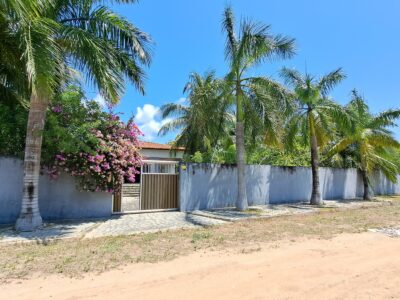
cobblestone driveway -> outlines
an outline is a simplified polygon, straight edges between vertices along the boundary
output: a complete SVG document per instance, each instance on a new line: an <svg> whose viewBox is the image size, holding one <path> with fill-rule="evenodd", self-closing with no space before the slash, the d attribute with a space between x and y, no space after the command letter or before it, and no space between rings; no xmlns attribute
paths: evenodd
<svg viewBox="0 0 400 300"><path fill-rule="evenodd" d="M10 227L0 227L0 243L5 242L14 242L35 241L42 242L50 239L67 238L89 238L105 236L127 235L145 232L153 232L162 230L184 228L191 228L216 225L252 218L267 218L281 215L311 213L316 212L322 209L337 208L349 209L370 206L384 205L386 201L343 200L341 201L330 200L325 202L325 206L317 207L302 203L292 204L285 204L261 206L254 207L245 212L239 212L231 208L205 211L195 211L192 213L187 213L175 211L169 212L161 212L130 214L115 216L106 220L54 223L46 223L43 229L32 232L19 233L15 231Z"/></svg>
<svg viewBox="0 0 400 300"><path fill-rule="evenodd" d="M43 229L32 232L16 232L10 227L6 227L0 228L0 243L36 241L41 242L52 239L67 238L89 238L105 236L125 235L146 232L153 232L162 230L184 228L191 228L223 224L227 222L203 216L198 216L181 212L174 211L172 212L160 212L148 213L130 214L115 216L106 220L90 221L55 223L46 223Z"/></svg>
<svg viewBox="0 0 400 300"><path fill-rule="evenodd" d="M202 216L193 215L181 212L155 212L153 213L131 214L113 218L101 223L86 234L85 237L97 237L101 236L130 234L138 232L149 232L169 229L186 228L216 225L226 223L225 221Z"/></svg>

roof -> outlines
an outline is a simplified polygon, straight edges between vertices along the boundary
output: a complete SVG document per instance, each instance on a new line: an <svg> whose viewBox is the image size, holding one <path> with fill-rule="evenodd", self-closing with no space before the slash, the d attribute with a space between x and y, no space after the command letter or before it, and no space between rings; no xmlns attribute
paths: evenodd
<svg viewBox="0 0 400 300"><path fill-rule="evenodd" d="M186 149L183 147L178 147L176 148L170 145L144 141L140 141L140 147L143 149L148 149L167 150L174 150L183 151Z"/></svg>

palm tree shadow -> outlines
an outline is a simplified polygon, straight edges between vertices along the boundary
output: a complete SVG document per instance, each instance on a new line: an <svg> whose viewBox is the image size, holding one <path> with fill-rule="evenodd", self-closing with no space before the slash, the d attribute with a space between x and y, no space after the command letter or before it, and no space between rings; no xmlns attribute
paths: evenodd
<svg viewBox="0 0 400 300"><path fill-rule="evenodd" d="M185 221L193 225L203 227L207 227L211 226L210 221L207 217L202 217L194 215L190 213L185 213Z"/></svg>

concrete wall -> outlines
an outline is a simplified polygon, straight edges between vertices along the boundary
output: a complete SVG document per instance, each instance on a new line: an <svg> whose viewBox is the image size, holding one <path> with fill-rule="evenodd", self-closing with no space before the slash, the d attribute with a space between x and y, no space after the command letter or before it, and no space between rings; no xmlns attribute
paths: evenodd
<svg viewBox="0 0 400 300"><path fill-rule="evenodd" d="M41 175L39 185L39 206L41 214L44 219L70 219L91 218L106 217L111 215L112 205L112 194L99 192L94 193L78 191L73 178L67 174L63 174L57 181L51 181L47 175ZM1 157L0 160L0 223L13 223L18 216L21 207L23 168L21 160Z"/></svg>
<svg viewBox="0 0 400 300"><path fill-rule="evenodd" d="M218 208L234 206L237 193L236 167L231 165L197 164L181 164L180 169L179 195L180 201L180 210L185 211L190 211L198 209ZM276 167L264 165L246 165L246 186L249 205L261 205L271 203L276 203L308 201L311 194L311 169L303 167ZM320 177L321 191L324 199L350 199L362 196L363 191L362 178L355 169L342 169L320 168ZM393 184L383 176L378 175L373 179L375 194L400 194L400 184Z"/></svg>

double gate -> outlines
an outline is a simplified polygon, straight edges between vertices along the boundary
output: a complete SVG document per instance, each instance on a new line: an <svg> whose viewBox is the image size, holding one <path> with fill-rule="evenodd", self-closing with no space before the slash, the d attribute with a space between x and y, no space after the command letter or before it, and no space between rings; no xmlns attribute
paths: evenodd
<svg viewBox="0 0 400 300"><path fill-rule="evenodd" d="M141 210L178 209L178 163L175 161L145 161L141 169L140 175L138 177L140 183L128 184L123 184L120 194L114 194L113 209L114 212L124 212Z"/></svg>

